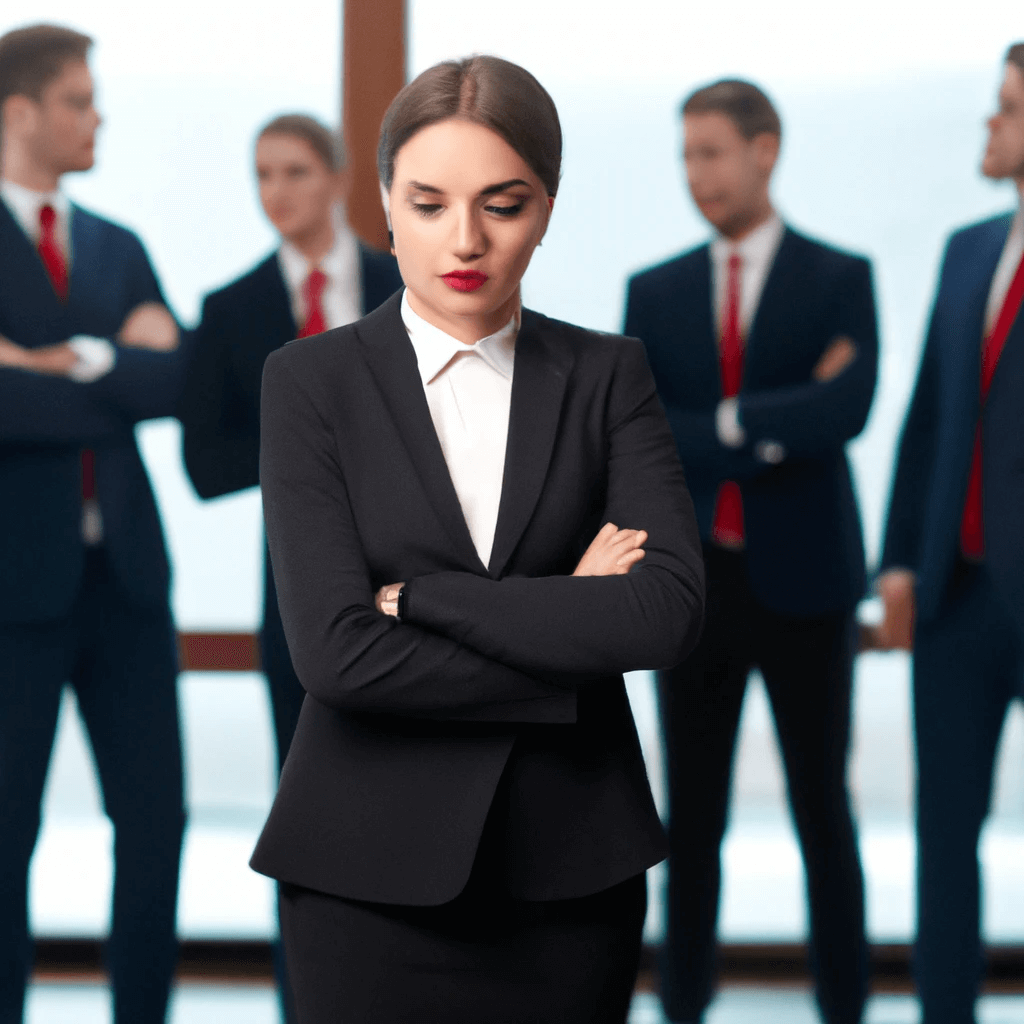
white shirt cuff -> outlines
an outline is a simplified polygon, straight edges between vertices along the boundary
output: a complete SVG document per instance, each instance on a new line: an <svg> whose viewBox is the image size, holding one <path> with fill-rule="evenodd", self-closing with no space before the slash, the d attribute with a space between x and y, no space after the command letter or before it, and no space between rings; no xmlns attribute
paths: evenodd
<svg viewBox="0 0 1024 1024"><path fill-rule="evenodd" d="M738 400L735 396L721 400L716 410L715 419L715 426L718 439L723 446L730 448L739 448L743 446L746 440L746 433L739 421L739 413Z"/></svg>
<svg viewBox="0 0 1024 1024"><path fill-rule="evenodd" d="M112 370L116 361L116 348L109 340L85 335L76 335L69 340L68 344L78 360L68 373L69 378L78 383L91 383L101 378Z"/></svg>

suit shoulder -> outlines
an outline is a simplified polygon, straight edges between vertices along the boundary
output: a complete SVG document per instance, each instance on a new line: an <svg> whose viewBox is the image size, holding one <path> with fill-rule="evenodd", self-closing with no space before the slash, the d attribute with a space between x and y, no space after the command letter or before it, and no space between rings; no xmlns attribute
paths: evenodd
<svg viewBox="0 0 1024 1024"><path fill-rule="evenodd" d="M642 289L656 289L664 285L676 282L697 269L707 259L708 243L703 243L659 263L642 269L629 276L629 286Z"/></svg>
<svg viewBox="0 0 1024 1024"><path fill-rule="evenodd" d="M787 233L792 244L808 258L828 269L841 270L856 267L870 267L871 261L866 255L858 253L792 229L787 227Z"/></svg>
<svg viewBox="0 0 1024 1024"><path fill-rule="evenodd" d="M963 226L951 232L948 238L947 248L951 250L974 245L987 243L991 238L1006 235L1013 217L1013 212L1006 212Z"/></svg>
<svg viewBox="0 0 1024 1024"><path fill-rule="evenodd" d="M524 310L524 326L530 324L544 331L546 335L555 337L575 355L584 354L590 356L600 353L606 355L613 360L634 352L643 353L643 343L635 338L612 332L604 332L558 320L530 310Z"/></svg>
<svg viewBox="0 0 1024 1024"><path fill-rule="evenodd" d="M80 226L95 237L103 239L106 244L118 244L129 247L134 247L144 251L144 246L138 234L133 229L80 206L76 202L73 206L73 218Z"/></svg>
<svg viewBox="0 0 1024 1024"><path fill-rule="evenodd" d="M204 302L209 306L220 308L248 302L252 296L262 294L267 278L277 272L277 259L276 252L270 254L253 268L221 287L213 290L206 295Z"/></svg>
<svg viewBox="0 0 1024 1024"><path fill-rule="evenodd" d="M358 348L357 321L320 334L291 340L271 352L267 357L265 365L268 371L283 371L304 382L311 384L323 379L325 371L332 366L346 365Z"/></svg>

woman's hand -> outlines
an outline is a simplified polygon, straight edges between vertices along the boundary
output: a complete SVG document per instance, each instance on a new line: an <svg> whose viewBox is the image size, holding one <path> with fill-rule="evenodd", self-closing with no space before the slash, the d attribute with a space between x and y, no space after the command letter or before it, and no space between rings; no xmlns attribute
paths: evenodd
<svg viewBox="0 0 1024 1024"><path fill-rule="evenodd" d="M572 576L597 576L620 575L628 573L631 568L645 556L642 546L649 536L645 530L620 529L612 523L607 523L601 529L584 554Z"/></svg>
<svg viewBox="0 0 1024 1024"><path fill-rule="evenodd" d="M386 615L397 617L398 613L398 596L399 592L404 585L403 582L382 586L377 592L375 596L375 606L378 611Z"/></svg>

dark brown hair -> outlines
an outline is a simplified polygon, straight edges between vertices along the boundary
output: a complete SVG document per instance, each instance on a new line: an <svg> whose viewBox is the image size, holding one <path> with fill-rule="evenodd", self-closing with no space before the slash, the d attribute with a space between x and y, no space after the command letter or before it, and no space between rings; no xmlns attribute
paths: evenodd
<svg viewBox="0 0 1024 1024"><path fill-rule="evenodd" d="M332 131L316 118L299 112L277 116L261 128L257 136L257 141L268 135L282 135L296 138L307 143L331 171L338 171L344 168L346 161L345 149L340 133Z"/></svg>
<svg viewBox="0 0 1024 1024"><path fill-rule="evenodd" d="M0 111L7 98L16 95L23 95L38 101L47 85L59 76L68 62L85 60L94 41L88 36L68 28L49 24L37 24L13 30L0 37Z"/></svg>
<svg viewBox="0 0 1024 1024"><path fill-rule="evenodd" d="M426 70L400 91L386 112L381 129L377 154L378 176L384 188L389 191L392 183L396 155L405 143L423 128L450 119L459 119L480 124L499 134L525 161L543 182L549 196L556 196L560 177L562 137L558 115L553 100L533 75L518 65L493 56L479 55L459 60L445 61Z"/></svg>
<svg viewBox="0 0 1024 1024"><path fill-rule="evenodd" d="M1014 64L1023 75L1024 73L1024 42L1019 42L1011 45L1008 49L1006 57L1006 63Z"/></svg>
<svg viewBox="0 0 1024 1024"><path fill-rule="evenodd" d="M698 89L688 96L681 105L680 116L720 113L729 118L744 138L750 140L763 133L768 133L781 139L782 131L781 120L772 102L762 90L752 83L737 79L724 79Z"/></svg>

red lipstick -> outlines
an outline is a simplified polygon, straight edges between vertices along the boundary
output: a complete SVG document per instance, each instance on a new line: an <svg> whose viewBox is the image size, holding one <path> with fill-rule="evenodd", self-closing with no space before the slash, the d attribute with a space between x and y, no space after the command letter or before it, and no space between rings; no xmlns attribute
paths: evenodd
<svg viewBox="0 0 1024 1024"><path fill-rule="evenodd" d="M488 275L474 270L454 271L443 275L443 279L448 286L457 291L468 292L478 290L488 279Z"/></svg>

